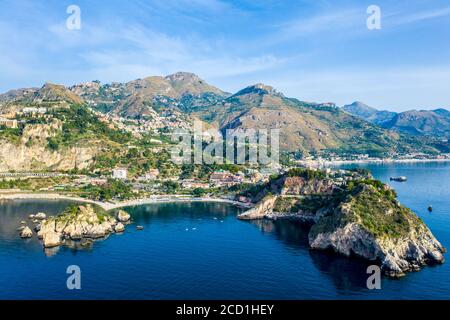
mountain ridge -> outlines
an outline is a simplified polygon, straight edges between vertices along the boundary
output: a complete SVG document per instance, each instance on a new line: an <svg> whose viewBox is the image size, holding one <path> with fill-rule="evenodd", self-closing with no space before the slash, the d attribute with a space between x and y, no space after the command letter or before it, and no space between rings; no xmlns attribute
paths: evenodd
<svg viewBox="0 0 450 320"><path fill-rule="evenodd" d="M169 117L175 121L190 119L200 119L205 123L225 133L226 130L239 131L247 129L280 129L280 143L282 150L306 155L327 153L368 154L376 156L413 152L440 152L434 143L424 142L401 132L382 127L353 115L331 103L311 103L292 98L285 97L282 93L270 86L260 83L249 86L233 94L228 93L208 84L194 73L180 72L165 77L153 76L122 83L102 84L98 81L87 82L69 87L58 85L46 84L39 89L21 89L0 95L0 100L7 105L1 107L2 111L18 102L20 108L29 104L43 104L53 101L62 100L69 104L85 104L97 111L115 116L138 119L151 119L157 117ZM374 110L359 101L354 107L363 107L372 115ZM446 114L441 109L440 114Z"/></svg>
<svg viewBox="0 0 450 320"><path fill-rule="evenodd" d="M384 110L378 110L363 103L357 101L349 105L345 105L341 108L346 112L372 123L379 125L384 128L398 131L414 135L431 135L443 137L450 137L450 111L446 109L442 108L431 110L410 110L397 113L395 112Z"/></svg>

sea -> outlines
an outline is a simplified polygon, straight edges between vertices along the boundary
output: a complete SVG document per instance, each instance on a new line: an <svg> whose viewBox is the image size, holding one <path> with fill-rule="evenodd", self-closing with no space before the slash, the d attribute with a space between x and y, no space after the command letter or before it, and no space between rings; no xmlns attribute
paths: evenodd
<svg viewBox="0 0 450 320"><path fill-rule="evenodd" d="M41 211L54 216L73 203L66 201L35 200L11 200L0 202L0 299L173 299L177 300L206 299L297 299L306 300L363 299L450 299L450 261L441 265L429 266L399 279L381 278L381 289L369 290L367 284L369 262L356 258L348 258L331 253L311 250L308 246L308 229L292 221L240 221L235 217L243 210L230 204L204 202L152 204L126 208L133 220L123 234L114 234L80 250L78 246L66 246L45 250L36 236L26 240L19 238L17 229L23 220L29 224L28 215ZM364 167L370 170L374 176L395 188L402 204L412 209L428 226L436 237L445 247L450 248L450 163L430 162L424 163L362 164L340 166L346 168ZM69 285L74 265L79 271L79 289ZM390 177L407 176L407 182L393 182ZM136 230L137 225L143 226L144 230ZM427 211L429 206L433 208L432 212Z"/></svg>

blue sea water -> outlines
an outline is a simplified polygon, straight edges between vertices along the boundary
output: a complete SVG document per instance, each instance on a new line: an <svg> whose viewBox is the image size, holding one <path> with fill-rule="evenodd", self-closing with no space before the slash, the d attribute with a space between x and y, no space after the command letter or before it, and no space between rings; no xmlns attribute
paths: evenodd
<svg viewBox="0 0 450 320"><path fill-rule="evenodd" d="M61 201L16 201L0 202L0 299L450 299L450 262L438 266L428 267L397 280L382 278L382 290L367 290L366 285L368 263L358 259L351 259L328 253L313 251L308 248L307 230L294 223L285 221L240 221L235 218L240 209L227 204L217 203L180 203L149 205L127 208L135 222L122 235L112 235L107 239L95 242L91 249L77 250L66 247L45 251L37 239L22 240L18 236L17 228L22 220L27 220L28 214L40 211L55 215L71 203ZM450 247L450 163L420 163L416 164L366 165L376 177L391 184L397 191L401 202L415 211L427 224L444 246ZM66 268L71 265L78 265L81 269L81 290L68 290ZM407 183L389 182L389 176L408 176ZM145 226L143 231L136 230L135 225ZM433 205L433 213L426 211L429 205Z"/></svg>

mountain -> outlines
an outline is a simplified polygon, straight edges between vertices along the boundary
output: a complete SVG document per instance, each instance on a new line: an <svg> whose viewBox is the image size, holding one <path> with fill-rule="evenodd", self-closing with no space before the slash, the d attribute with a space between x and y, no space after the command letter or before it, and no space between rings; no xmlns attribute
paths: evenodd
<svg viewBox="0 0 450 320"><path fill-rule="evenodd" d="M21 89L11 90L5 93L1 94L0 95L0 102L1 102L5 103L23 99L25 97L30 97L39 89L37 88L25 88Z"/></svg>
<svg viewBox="0 0 450 320"><path fill-rule="evenodd" d="M450 111L442 108L434 110L433 111L433 112L443 117L448 119L449 117L450 119Z"/></svg>
<svg viewBox="0 0 450 320"><path fill-rule="evenodd" d="M450 118L447 110L440 109L437 112L433 110L429 111L425 110L415 111L417 110L408 111L400 113L395 116L389 121L383 124L384 127L394 129L414 135L428 135L450 137Z"/></svg>
<svg viewBox="0 0 450 320"><path fill-rule="evenodd" d="M64 102L74 104L83 104L84 102L82 98L68 89L64 86L50 83L46 83L40 88L30 88L24 89L12 90L0 95L0 102L9 103L31 103L54 102Z"/></svg>
<svg viewBox="0 0 450 320"><path fill-rule="evenodd" d="M356 101L352 103L353 104L343 106L342 109L347 112L353 115L357 116L361 118L369 118L376 114L378 110L374 108L370 107L362 102L358 101Z"/></svg>
<svg viewBox="0 0 450 320"><path fill-rule="evenodd" d="M408 152L416 149L431 151L433 147L429 149L414 139L409 141L399 133L384 129L351 115L332 105L309 103L286 97L272 87L262 84L257 84L246 88L216 103L195 110L191 113L206 122L211 123L223 132L230 130L236 131L248 129L280 129L280 146L282 150L305 154L330 152L367 153L375 155L399 152Z"/></svg>
<svg viewBox="0 0 450 320"><path fill-rule="evenodd" d="M93 108L103 112L110 112L114 114L130 117L137 117L150 115L157 109L162 107L183 109L180 103L189 104L191 100L203 100L203 96L215 99L227 96L228 94L215 87L210 85L193 73L179 72L165 77L155 76L139 79L125 83L115 83L102 85L97 81L77 85L70 88L70 90L88 102Z"/></svg>
<svg viewBox="0 0 450 320"><path fill-rule="evenodd" d="M450 137L450 111L445 109L427 110L412 110L398 113L387 111L379 111L361 102L355 102L351 104L343 106L342 109L348 113L370 122L381 126L384 128L398 131L413 135L423 135L443 137Z"/></svg>
<svg viewBox="0 0 450 320"><path fill-rule="evenodd" d="M137 157L135 153L127 155L130 148L136 147L140 150L149 145L136 126L137 122L128 121L136 118L145 122L145 130L153 133L157 130L168 133L176 127L188 128L194 119L202 120L207 127L223 131L230 130L234 132L249 129L280 129L280 151L305 155L347 154L368 154L376 156L417 152L436 153L450 149L444 143L428 138L417 137L386 129L354 116L331 103L310 103L287 97L272 87L261 83L249 86L231 95L209 84L194 74L181 72L164 77L149 77L124 83L101 84L98 80L67 87L46 83L43 87L16 90L0 95L0 114L5 117L14 117L19 120L17 129L0 129L0 143L3 151L0 155L0 163L9 170L42 170L50 168L67 170L71 167L88 168L110 168L121 162L133 161L136 171L142 170L150 159ZM37 119L18 112L29 106L46 107L48 114ZM105 118L102 113L124 117L118 121ZM134 137L122 131L129 124ZM14 158L13 153L23 155L19 162ZM160 152L156 157L169 156ZM365 107L360 102L353 107ZM160 163L168 162L165 157ZM368 107L365 112L372 112Z"/></svg>

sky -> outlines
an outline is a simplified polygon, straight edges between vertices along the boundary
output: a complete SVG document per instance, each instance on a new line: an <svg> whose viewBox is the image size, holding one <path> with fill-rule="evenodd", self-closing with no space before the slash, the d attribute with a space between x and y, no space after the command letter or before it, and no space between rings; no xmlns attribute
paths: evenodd
<svg viewBox="0 0 450 320"><path fill-rule="evenodd" d="M98 79L104 83L128 81L153 75L165 75L180 71L194 72L211 84L229 92L235 92L249 85L263 83L273 86L287 96L313 102L332 102L342 105L358 100L376 108L397 111L416 109L450 108L450 0L444 0L381 0L239 0L91 0L0 0L0 92L23 87L38 87L47 82L69 85ZM369 29L366 24L372 13L367 10L372 4L380 8L380 29ZM68 29L67 22L73 15L66 8L75 4L80 10L80 29Z"/></svg>

